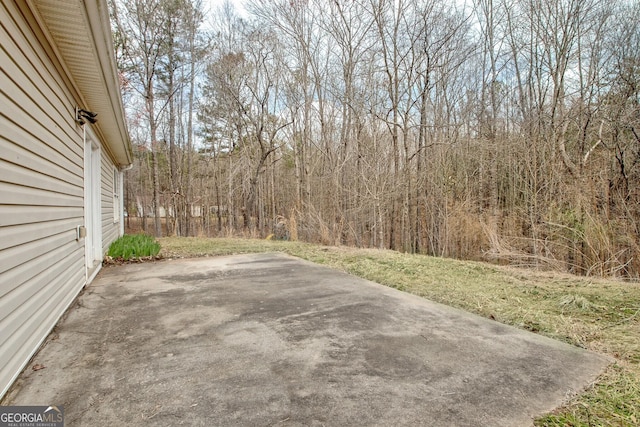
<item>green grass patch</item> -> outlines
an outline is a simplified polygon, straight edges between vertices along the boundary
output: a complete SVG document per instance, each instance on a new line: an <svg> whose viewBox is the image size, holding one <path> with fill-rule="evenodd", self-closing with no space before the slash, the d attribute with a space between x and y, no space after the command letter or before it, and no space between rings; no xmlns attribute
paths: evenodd
<svg viewBox="0 0 640 427"><path fill-rule="evenodd" d="M535 421L536 426L640 426L640 284L504 267L489 264L399 253L395 251L322 246L295 242L238 239L166 238L160 240L163 246L162 255L167 258L176 257L210 256L262 252L282 252L347 272L351 274L512 325L611 356L616 361L598 379L596 383L555 412Z"/></svg>
<svg viewBox="0 0 640 427"><path fill-rule="evenodd" d="M113 242L110 246L107 254L110 258L126 261L143 258L156 257L160 251L161 247L154 237L143 234L136 234L132 235L126 235L122 236Z"/></svg>

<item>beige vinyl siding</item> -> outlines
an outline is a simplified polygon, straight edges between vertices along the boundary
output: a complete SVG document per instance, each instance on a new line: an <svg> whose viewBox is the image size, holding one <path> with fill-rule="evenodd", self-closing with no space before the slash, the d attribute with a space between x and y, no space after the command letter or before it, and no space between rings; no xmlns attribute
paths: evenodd
<svg viewBox="0 0 640 427"><path fill-rule="evenodd" d="M58 70L62 69L54 60L53 52L37 29L32 30L29 23L37 22L30 16L24 17L15 2L0 0L0 397L4 393L43 341L86 282L84 240L76 240L76 227L84 224L84 144L83 129L74 122L74 107L78 104ZM108 246L113 232L111 223L102 241ZM105 154L102 167L113 169L113 163ZM103 186L111 184L103 176ZM102 192L112 190L104 187Z"/></svg>
<svg viewBox="0 0 640 427"><path fill-rule="evenodd" d="M83 243L76 241L75 227L83 223L82 140L81 128L76 127L71 113L74 103L61 78L55 72L56 68L14 4L10 3L0 5L0 188L0 393L4 391L30 358L85 282Z"/></svg>

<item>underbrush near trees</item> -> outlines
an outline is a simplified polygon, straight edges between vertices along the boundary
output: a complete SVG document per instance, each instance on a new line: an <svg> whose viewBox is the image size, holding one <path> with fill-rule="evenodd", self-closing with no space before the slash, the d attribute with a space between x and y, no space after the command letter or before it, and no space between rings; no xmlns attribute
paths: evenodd
<svg viewBox="0 0 640 427"><path fill-rule="evenodd" d="M226 255L259 252L282 252L347 272L351 274L524 329L610 356L613 363L589 388L555 411L535 421L536 426L634 426L640 423L640 284L611 280L588 278L565 274L504 267L483 263L407 254L387 250L361 249L315 245L297 242L238 239L162 238L162 255L166 258Z"/></svg>

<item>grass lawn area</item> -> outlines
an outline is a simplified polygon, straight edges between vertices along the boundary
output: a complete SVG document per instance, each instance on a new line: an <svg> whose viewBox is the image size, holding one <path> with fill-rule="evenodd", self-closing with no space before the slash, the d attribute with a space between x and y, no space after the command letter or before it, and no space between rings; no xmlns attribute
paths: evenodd
<svg viewBox="0 0 640 427"><path fill-rule="evenodd" d="M567 342L597 352L611 356L616 361L587 390L553 413L535 421L537 426L640 426L640 284L510 268L475 262L469 262L419 255L403 254L386 250L328 247L297 242L238 239L164 238L159 240L162 247L161 254L166 258L211 256L263 252L282 252L347 272L354 275L438 302L463 309L498 321Z"/></svg>

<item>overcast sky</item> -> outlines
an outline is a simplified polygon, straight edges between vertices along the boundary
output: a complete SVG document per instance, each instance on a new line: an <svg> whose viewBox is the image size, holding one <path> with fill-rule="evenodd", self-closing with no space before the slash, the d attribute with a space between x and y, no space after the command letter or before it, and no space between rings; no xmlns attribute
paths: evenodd
<svg viewBox="0 0 640 427"><path fill-rule="evenodd" d="M204 0L204 4L209 3L211 12L213 13L214 12L222 5L225 0ZM246 13L243 6L244 0L229 0L235 7L238 11L241 16L245 13Z"/></svg>

